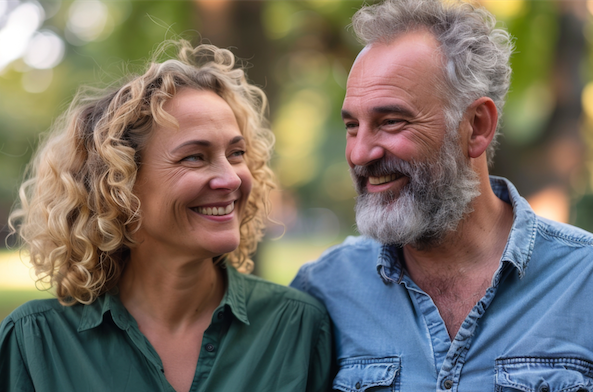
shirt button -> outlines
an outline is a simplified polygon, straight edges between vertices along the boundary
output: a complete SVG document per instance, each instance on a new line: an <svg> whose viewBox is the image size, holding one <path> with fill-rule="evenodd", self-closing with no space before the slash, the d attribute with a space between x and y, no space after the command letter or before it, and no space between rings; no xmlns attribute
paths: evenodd
<svg viewBox="0 0 593 392"><path fill-rule="evenodd" d="M360 389L361 387L361 383L359 382L357 382L355 386L357 388L355 389Z"/></svg>
<svg viewBox="0 0 593 392"><path fill-rule="evenodd" d="M218 320L222 320L224 316L224 312L222 311L218 313L217 316Z"/></svg>
<svg viewBox="0 0 593 392"><path fill-rule="evenodd" d="M451 380L445 380L443 384L444 388L447 389L451 389L453 386L453 381Z"/></svg>
<svg viewBox="0 0 593 392"><path fill-rule="evenodd" d="M542 384L544 385L540 386L539 391L542 392L550 392L550 389L548 385L546 384Z"/></svg>
<svg viewBox="0 0 593 392"><path fill-rule="evenodd" d="M213 352L215 348L213 344L208 343L205 347L206 351L211 352Z"/></svg>

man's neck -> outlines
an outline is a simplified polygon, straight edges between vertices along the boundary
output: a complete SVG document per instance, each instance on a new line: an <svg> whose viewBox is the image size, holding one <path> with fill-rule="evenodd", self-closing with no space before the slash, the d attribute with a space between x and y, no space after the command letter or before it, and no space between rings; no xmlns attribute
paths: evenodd
<svg viewBox="0 0 593 392"><path fill-rule="evenodd" d="M404 264L412 280L431 297L439 309L451 337L455 336L459 327L473 306L485 293L497 269L509 235L513 219L512 207L498 198L487 183L481 190L481 194L473 202L474 211L464 218L455 231L448 234L440 245L427 249L417 249L408 245L403 248Z"/></svg>
<svg viewBox="0 0 593 392"><path fill-rule="evenodd" d="M481 187L481 194L472 202L473 211L462 220L455 231L448 233L439 245L428 248L417 249L410 245L404 246L404 256L409 274L434 275L444 276L450 272L454 274L469 269L480 269L490 264L497 265L504 250L513 221L512 207L497 197L493 192L489 183Z"/></svg>

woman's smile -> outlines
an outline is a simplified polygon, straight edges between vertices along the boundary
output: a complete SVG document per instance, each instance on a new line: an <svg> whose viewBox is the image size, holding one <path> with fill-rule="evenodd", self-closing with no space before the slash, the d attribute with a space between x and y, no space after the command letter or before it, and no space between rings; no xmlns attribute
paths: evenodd
<svg viewBox="0 0 593 392"><path fill-rule="evenodd" d="M216 205L202 206L190 208L194 211L198 213L203 215L214 216L225 216L231 214L234 210L234 201L224 206Z"/></svg>

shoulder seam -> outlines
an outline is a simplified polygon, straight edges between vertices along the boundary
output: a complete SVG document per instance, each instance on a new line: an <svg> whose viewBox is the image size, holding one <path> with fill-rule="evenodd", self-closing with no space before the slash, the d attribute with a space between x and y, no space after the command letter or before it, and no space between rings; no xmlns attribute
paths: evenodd
<svg viewBox="0 0 593 392"><path fill-rule="evenodd" d="M14 311L9 315L13 322L14 323L23 319L29 317L45 313L49 311L54 310L54 308L50 307L46 307L48 308L40 309L31 312L27 312L23 314L16 318L14 316ZM16 311L18 308L14 310Z"/></svg>
<svg viewBox="0 0 593 392"><path fill-rule="evenodd" d="M322 314L327 314L327 310L322 306L320 306L316 303L302 300L301 299L288 297L287 300L300 303L306 306L314 308Z"/></svg>
<svg viewBox="0 0 593 392"><path fill-rule="evenodd" d="M545 224L538 218L538 224L537 226L539 231L544 235L555 238L561 239L567 241L572 242L576 245L589 246L593 246L593 238L588 240L583 237L579 238L571 235L566 235L561 233L556 230L553 231L548 229L549 226Z"/></svg>

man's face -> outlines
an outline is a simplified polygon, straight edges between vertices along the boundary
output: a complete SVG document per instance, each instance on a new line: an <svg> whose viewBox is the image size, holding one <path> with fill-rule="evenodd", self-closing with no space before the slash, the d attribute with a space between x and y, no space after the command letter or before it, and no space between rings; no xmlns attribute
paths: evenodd
<svg viewBox="0 0 593 392"><path fill-rule="evenodd" d="M433 157L440 147L445 133L445 119L442 100L435 92L434 83L435 77L441 73L441 58L437 51L438 44L429 32L420 31L401 36L389 44L376 43L364 49L355 62L349 76L346 95L343 105L342 114L347 131L346 157L350 167L365 166L386 156L392 156L407 161L424 161ZM398 193L408 180L407 176L399 176L396 172L395 176L384 178L368 177L365 187L370 193L388 191Z"/></svg>
<svg viewBox="0 0 593 392"><path fill-rule="evenodd" d="M435 39L427 32L414 32L402 36L388 44L375 44L365 49L355 63L349 76L347 92L343 107L343 116L347 131L346 155L359 195L356 206L358 231L383 243L402 245L410 244L418 248L426 248L440 243L447 232L455 229L463 216L471 210L471 200L479 194L477 178L459 144L457 128L460 118L453 124L447 124L442 100L436 92L434 77L441 74L441 60Z"/></svg>

